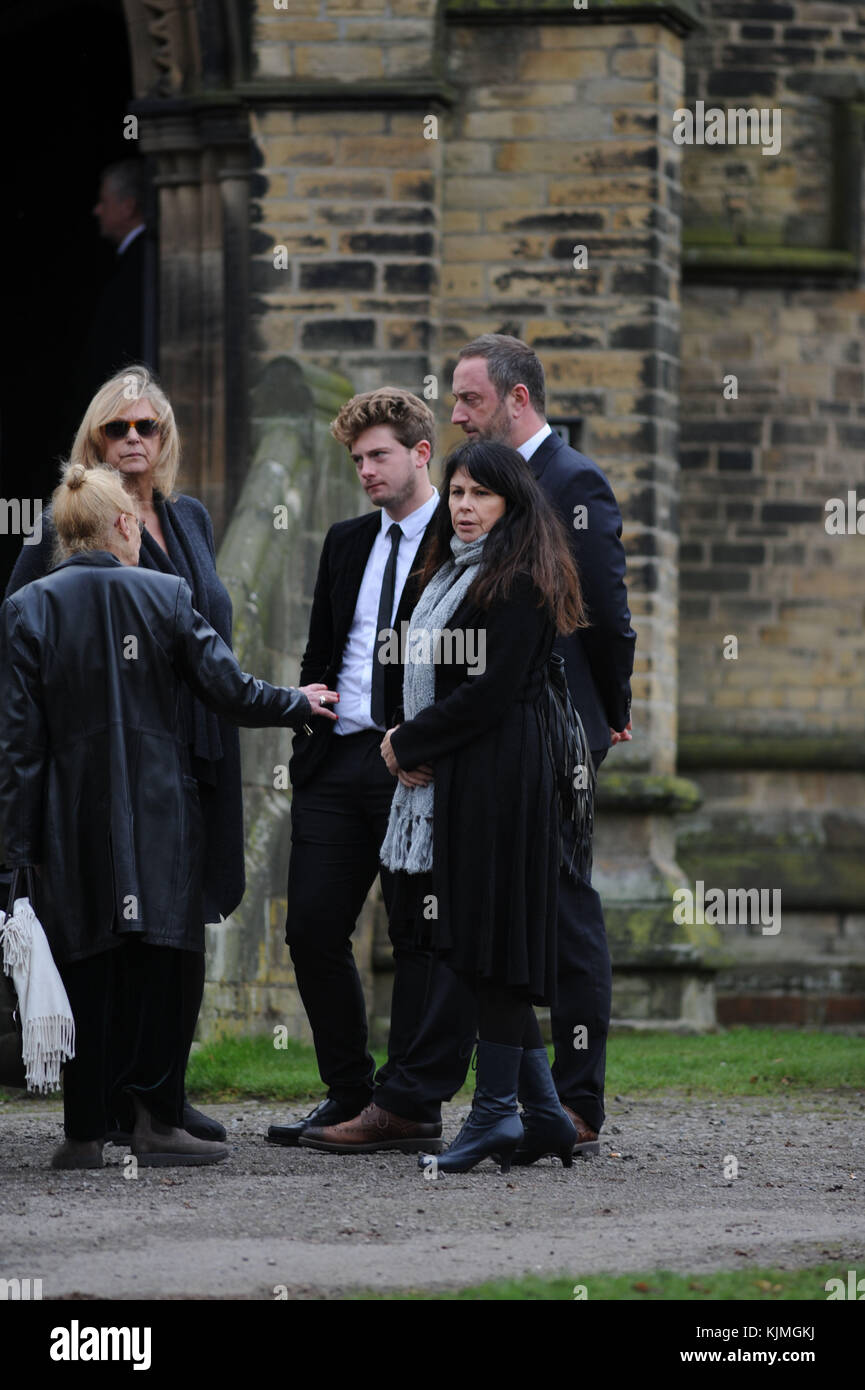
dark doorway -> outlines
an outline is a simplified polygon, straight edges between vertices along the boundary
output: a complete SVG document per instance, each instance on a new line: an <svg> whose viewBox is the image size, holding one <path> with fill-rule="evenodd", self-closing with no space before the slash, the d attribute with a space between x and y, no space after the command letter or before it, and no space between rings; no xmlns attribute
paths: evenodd
<svg viewBox="0 0 865 1390"><path fill-rule="evenodd" d="M93 212L102 167L137 154L136 142L124 138L124 122L133 96L128 40L121 0L18 0L4 6L0 21L5 77L1 98L4 139L4 215L0 229L0 259L6 364L0 378L0 499L46 499L58 482L58 460L65 457L90 396L80 385L81 350L102 288L113 269L115 247L101 239ZM22 544L19 535L0 534L0 595ZM9 531L9 507L0 508L0 531Z"/></svg>

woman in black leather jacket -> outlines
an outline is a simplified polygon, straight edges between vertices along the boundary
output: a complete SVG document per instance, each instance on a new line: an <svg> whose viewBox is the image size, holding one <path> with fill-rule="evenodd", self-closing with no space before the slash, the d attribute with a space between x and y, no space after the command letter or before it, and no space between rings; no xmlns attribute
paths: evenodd
<svg viewBox="0 0 865 1390"><path fill-rule="evenodd" d="M53 499L54 526L67 557L49 574L17 591L0 609L0 818L10 865L40 865L37 908L69 995L77 1030L76 1058L64 1068L65 1141L52 1160L54 1167L100 1167L105 1134L119 1094L132 1094L136 1115L131 1147L141 1164L210 1163L227 1155L225 1145L195 1138L183 1129L183 1076L198 1012L200 963L204 944L204 839L198 784L192 773L183 711L189 690L210 710L238 725L299 727L312 716L336 718L326 706L339 698L320 684L298 690L270 686L241 671L225 642L195 608L185 579L138 567L140 524L137 507L113 470L71 464Z"/></svg>

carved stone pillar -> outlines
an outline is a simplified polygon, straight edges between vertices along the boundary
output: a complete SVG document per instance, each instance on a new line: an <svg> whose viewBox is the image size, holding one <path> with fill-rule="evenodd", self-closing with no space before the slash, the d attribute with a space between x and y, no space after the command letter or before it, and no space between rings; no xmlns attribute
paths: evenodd
<svg viewBox="0 0 865 1390"><path fill-rule="evenodd" d="M135 98L130 111L138 117L138 148L151 162L156 190L159 249L159 310L158 359L161 378L175 408L184 448L180 486L202 497L220 535L247 470L249 225L248 194L250 155L248 112L235 89L246 73L245 13L235 0L216 0L204 7L183 0L124 0L133 66Z"/></svg>

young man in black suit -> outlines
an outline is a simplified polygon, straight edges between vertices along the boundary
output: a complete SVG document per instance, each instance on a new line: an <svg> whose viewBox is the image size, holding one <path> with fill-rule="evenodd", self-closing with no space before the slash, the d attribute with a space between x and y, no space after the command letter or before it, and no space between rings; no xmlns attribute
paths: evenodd
<svg viewBox="0 0 865 1390"><path fill-rule="evenodd" d="M374 1147L437 1152L441 1145L441 1096L458 1090L464 1075L473 1035L473 1019L460 1024L449 978L430 953L391 933L395 965L388 1061L376 1078L380 1103L371 1108L375 1066L368 1049L364 998L350 943L356 921L376 874L380 873L385 905L389 905L391 880L378 861L396 783L382 759L379 746L402 701L402 661L394 662L388 632L401 636L418 596L412 574L423 557L424 536L439 500L427 471L434 441L434 416L422 400L399 388L387 387L353 397L342 409L331 427L335 437L347 446L366 494L379 511L333 525L325 538L315 590L300 684L309 672L328 673L328 687L339 692L338 721L296 738L290 772L293 788L291 849L286 936L329 1097L301 1122L269 1127L270 1142L296 1146L307 1128L337 1124L361 1115L376 1139ZM430 1019L429 1042L423 1053L424 1087L389 1083L423 1016ZM433 770L422 768L403 776L427 783ZM469 1033L465 1046L454 1046L454 1029Z"/></svg>
<svg viewBox="0 0 865 1390"><path fill-rule="evenodd" d="M606 477L592 460L565 444L545 420L545 385L542 364L530 346L508 335L486 334L461 348L454 374L452 423L460 425L468 438L496 439L518 449L562 519L572 544L591 625L557 641L555 649L564 657L569 691L585 728L596 770L612 744L631 740L630 687L636 637L631 627L625 582L625 559L620 511ZM560 1098L578 1130L578 1151L588 1155L598 1152L598 1133L604 1121L605 1054L611 1003L611 966L600 899L588 878L575 882L562 872L559 888L559 1001L551 1013L555 1059L553 1073ZM586 1027L585 1048L575 1046L579 1026Z"/></svg>

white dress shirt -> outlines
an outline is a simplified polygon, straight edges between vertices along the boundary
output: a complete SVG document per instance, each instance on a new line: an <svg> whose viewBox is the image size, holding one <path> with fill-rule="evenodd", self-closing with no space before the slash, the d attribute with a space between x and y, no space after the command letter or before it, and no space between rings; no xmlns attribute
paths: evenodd
<svg viewBox="0 0 865 1390"><path fill-rule="evenodd" d="M517 448L522 457L528 462L545 438L553 432L549 423L545 422L543 426L530 438Z"/></svg>
<svg viewBox="0 0 865 1390"><path fill-rule="evenodd" d="M344 735L384 726L376 725L371 714L371 698L373 663L376 646L378 613L385 567L391 552L391 542L388 532L394 521L382 507L381 524L367 562L344 652L343 661L335 684L341 700L336 708L339 716L334 728L334 733ZM414 562L425 529L438 504L439 493L433 487L433 494L425 503L398 523L402 532L397 555L393 610L390 620L392 626L407 577Z"/></svg>

